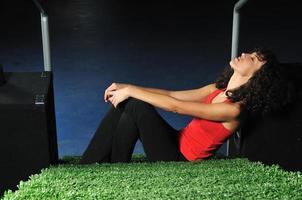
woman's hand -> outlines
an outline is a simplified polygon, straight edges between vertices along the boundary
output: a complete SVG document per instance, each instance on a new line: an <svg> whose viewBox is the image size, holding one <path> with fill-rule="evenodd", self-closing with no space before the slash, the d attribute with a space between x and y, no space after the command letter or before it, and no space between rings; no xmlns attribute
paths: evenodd
<svg viewBox="0 0 302 200"><path fill-rule="evenodd" d="M105 90L104 95L104 101L107 102L110 97L109 92L115 91L126 87L130 85L128 84L117 83L113 83Z"/></svg>
<svg viewBox="0 0 302 200"><path fill-rule="evenodd" d="M112 103L115 108L117 107L119 103L125 100L130 97L129 88L130 87L123 87L122 89L118 89L114 91L109 91L107 92L108 96L110 96L108 100Z"/></svg>

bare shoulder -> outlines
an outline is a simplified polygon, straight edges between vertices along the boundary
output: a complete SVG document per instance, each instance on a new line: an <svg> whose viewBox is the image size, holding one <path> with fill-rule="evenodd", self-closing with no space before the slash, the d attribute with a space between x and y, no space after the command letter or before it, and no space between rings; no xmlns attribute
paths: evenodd
<svg viewBox="0 0 302 200"><path fill-rule="evenodd" d="M219 88L217 88L215 83L211 83L213 84L210 84L206 86L208 89L210 93L211 93L218 89Z"/></svg>

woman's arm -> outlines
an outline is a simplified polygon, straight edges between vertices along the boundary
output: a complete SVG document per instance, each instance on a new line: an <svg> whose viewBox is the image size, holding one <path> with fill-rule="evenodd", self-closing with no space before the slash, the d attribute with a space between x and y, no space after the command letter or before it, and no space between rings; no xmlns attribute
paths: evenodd
<svg viewBox="0 0 302 200"><path fill-rule="evenodd" d="M169 96L170 96L170 93L171 91L163 89L153 88L143 87L135 85L137 88L143 89L150 92L164 95Z"/></svg>
<svg viewBox="0 0 302 200"><path fill-rule="evenodd" d="M176 110L175 112L180 114L193 116L196 117L209 120L216 121L221 121L225 122L234 120L235 119L239 116L240 112L240 105L237 103L220 103L208 104L196 102L185 102L179 101L181 102L177 102Z"/></svg>
<svg viewBox="0 0 302 200"><path fill-rule="evenodd" d="M172 91L161 89L136 86L136 87L150 92L164 95L172 97L179 100L186 101L200 101L206 97L216 89L217 89L214 83L196 89L177 91ZM130 84L114 83L113 83L105 90L104 95L104 99L107 103L108 97L109 99L108 92L109 92L117 90L130 86Z"/></svg>
<svg viewBox="0 0 302 200"><path fill-rule="evenodd" d="M185 101L179 100L173 97L162 94L150 92L134 85L129 85L127 94L131 97L136 98L151 104L156 107L169 111L185 115L216 121L230 121L234 119L238 116L240 112L240 108L238 104L226 103L205 104L199 102Z"/></svg>
<svg viewBox="0 0 302 200"><path fill-rule="evenodd" d="M109 97L108 94L109 92L124 88L130 86L130 84L114 83L113 83L105 90L104 95L104 100L107 101ZM170 91L162 89L152 88L143 87L139 86L136 86L136 87L150 92L164 95L169 96L170 96Z"/></svg>
<svg viewBox="0 0 302 200"><path fill-rule="evenodd" d="M216 89L215 84L213 83L200 88L190 90L174 91L165 90L163 89L151 88L136 86L136 87L150 92L164 95L172 97L179 100L186 101L199 101L205 98L206 97Z"/></svg>

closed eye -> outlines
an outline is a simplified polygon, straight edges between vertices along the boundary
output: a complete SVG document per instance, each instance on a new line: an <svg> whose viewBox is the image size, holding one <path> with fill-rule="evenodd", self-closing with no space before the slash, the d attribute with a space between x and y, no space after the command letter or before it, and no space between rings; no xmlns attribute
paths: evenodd
<svg viewBox="0 0 302 200"><path fill-rule="evenodd" d="M251 57L252 61L258 60L257 59L257 57Z"/></svg>

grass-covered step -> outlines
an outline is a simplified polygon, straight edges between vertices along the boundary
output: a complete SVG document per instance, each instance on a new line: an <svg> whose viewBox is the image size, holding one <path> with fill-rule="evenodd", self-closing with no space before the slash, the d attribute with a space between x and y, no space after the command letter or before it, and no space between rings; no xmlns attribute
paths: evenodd
<svg viewBox="0 0 302 200"><path fill-rule="evenodd" d="M275 165L271 166L266 166L260 163L255 163L242 158L232 159L211 159L197 163L181 162L162 162L150 163L136 158L133 163L125 164L106 164L78 165L76 159L69 159L69 164L63 164L45 169L39 174L31 176L29 181L20 183L16 192L6 191L2 198L6 200L9 199L23 200L36 199L40 200L47 199L70 199L74 200L79 199L149 199L251 199L302 199L302 176L301 172L287 172Z"/></svg>

